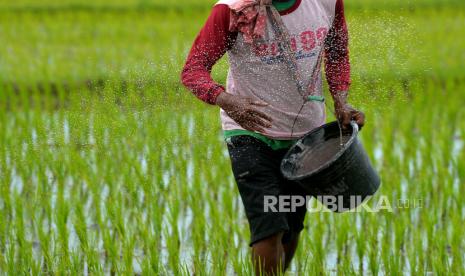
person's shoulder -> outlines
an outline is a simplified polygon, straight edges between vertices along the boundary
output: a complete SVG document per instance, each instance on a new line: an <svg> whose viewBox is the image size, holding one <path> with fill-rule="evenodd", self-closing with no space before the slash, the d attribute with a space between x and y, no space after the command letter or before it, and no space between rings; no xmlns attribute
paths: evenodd
<svg viewBox="0 0 465 276"><path fill-rule="evenodd" d="M227 24L229 26L230 11L231 9L228 3L225 2L231 2L231 0L221 0L214 4L211 10L209 18L212 19L209 21L214 21L215 23L213 24L219 24L219 22Z"/></svg>
<svg viewBox="0 0 465 276"><path fill-rule="evenodd" d="M338 2L342 2L342 0L301 0L304 1L312 1L319 2L320 6L328 13L330 14L334 14L335 11L337 6L338 6Z"/></svg>
<svg viewBox="0 0 465 276"><path fill-rule="evenodd" d="M231 8L231 2L233 2L233 0L221 0L219 1L213 5L212 10L213 13L222 14L228 14L229 16L229 12Z"/></svg>

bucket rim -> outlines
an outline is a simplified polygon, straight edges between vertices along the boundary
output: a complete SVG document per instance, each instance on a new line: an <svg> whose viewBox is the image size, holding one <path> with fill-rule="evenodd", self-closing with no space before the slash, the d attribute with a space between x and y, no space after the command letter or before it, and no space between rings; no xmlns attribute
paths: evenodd
<svg viewBox="0 0 465 276"><path fill-rule="evenodd" d="M309 136L314 134L322 129L331 127L338 124L337 120L329 123L322 125L312 130L299 139L295 144L291 146L281 161L280 168L281 172L285 178L292 181L296 181L304 179L309 177L315 175L331 166L335 162L339 159L341 155L345 153L348 148L353 144L358 135L359 129L358 124L354 121L349 122L351 127L352 127L352 131L350 139L345 143L341 150L340 150L329 160L319 167L307 173L295 176L296 175L291 175L283 170L284 163L288 158L293 149L299 145L304 143L301 142Z"/></svg>

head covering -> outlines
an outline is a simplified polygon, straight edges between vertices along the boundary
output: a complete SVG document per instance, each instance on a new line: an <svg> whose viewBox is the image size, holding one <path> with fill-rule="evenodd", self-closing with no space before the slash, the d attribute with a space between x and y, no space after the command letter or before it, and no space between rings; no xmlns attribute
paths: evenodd
<svg viewBox="0 0 465 276"><path fill-rule="evenodd" d="M244 0L240 1L236 1L230 5L231 13L229 30L233 32L239 32L243 34L244 42L252 44L254 40L263 38L265 33L267 21L267 7L269 7L277 13L276 9L272 5L272 0Z"/></svg>

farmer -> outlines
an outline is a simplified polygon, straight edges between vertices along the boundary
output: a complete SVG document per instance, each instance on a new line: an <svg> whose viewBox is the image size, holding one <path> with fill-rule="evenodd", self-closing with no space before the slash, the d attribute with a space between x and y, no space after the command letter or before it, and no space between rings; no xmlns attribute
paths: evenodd
<svg viewBox="0 0 465 276"><path fill-rule="evenodd" d="M347 98L350 82L350 69L348 53L348 35L342 0L221 0L214 6L208 19L195 40L182 73L182 83L200 99L208 104L217 105L221 108L221 120L235 178L250 226L252 255L256 271L271 275L285 270L289 265L295 252L306 212L306 206L298 207L295 212L264 212L264 196L305 195L296 183L285 180L280 172L280 163L284 155L295 140L326 122L325 107L322 89L321 65L324 61L327 82L335 104L335 111L338 119L345 128L354 120L362 127L364 123L364 115L347 104ZM213 66L227 51L229 59L229 69L226 88L213 80L210 73Z"/></svg>

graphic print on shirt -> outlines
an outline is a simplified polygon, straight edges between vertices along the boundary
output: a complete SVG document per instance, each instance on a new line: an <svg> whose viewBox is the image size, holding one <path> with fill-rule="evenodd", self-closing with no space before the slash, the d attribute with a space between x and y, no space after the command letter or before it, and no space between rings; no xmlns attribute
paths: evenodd
<svg viewBox="0 0 465 276"><path fill-rule="evenodd" d="M319 29L313 30L309 28L297 35L291 35L290 40L291 47L293 51L296 55L296 60L313 57L317 55L320 48L324 43L326 36L328 32L328 28L324 27L320 27ZM267 64L272 64L284 61L280 44L275 40L271 40L271 41L260 43L254 46L253 53L263 61Z"/></svg>

